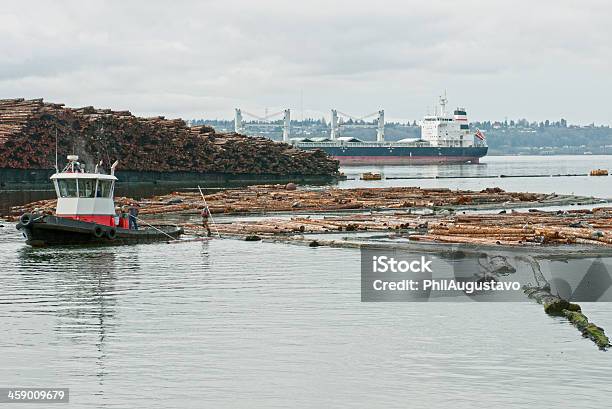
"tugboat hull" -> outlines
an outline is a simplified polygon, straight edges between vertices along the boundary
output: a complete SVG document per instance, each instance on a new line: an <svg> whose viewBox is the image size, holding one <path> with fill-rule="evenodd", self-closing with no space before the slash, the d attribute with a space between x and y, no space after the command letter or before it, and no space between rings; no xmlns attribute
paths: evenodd
<svg viewBox="0 0 612 409"><path fill-rule="evenodd" d="M158 230L151 228L146 228L135 230L113 227L56 216L24 214L16 226L25 236L27 244L34 246L50 246L96 244L105 245L115 245L161 241L167 241L178 237L185 232L182 228L175 226L155 226Z"/></svg>

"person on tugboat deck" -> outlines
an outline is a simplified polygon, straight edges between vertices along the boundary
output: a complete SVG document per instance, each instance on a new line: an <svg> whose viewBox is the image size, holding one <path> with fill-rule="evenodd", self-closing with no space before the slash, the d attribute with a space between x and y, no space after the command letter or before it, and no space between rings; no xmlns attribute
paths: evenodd
<svg viewBox="0 0 612 409"><path fill-rule="evenodd" d="M114 220L113 221L115 226L120 226L120 222L122 215L122 211L120 207L116 205L115 210L115 214L113 217Z"/></svg>
<svg viewBox="0 0 612 409"><path fill-rule="evenodd" d="M129 228L134 230L138 230L137 217L139 213L138 207L137 203L129 208Z"/></svg>
<svg viewBox="0 0 612 409"><path fill-rule="evenodd" d="M120 218L121 220L120 225L124 228L130 229L130 222L128 214L128 206L124 204L121 208Z"/></svg>

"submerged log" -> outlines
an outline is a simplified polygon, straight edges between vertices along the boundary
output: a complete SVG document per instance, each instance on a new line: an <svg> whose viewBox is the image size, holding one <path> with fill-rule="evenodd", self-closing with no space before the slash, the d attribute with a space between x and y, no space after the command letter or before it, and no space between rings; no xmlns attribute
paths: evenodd
<svg viewBox="0 0 612 409"><path fill-rule="evenodd" d="M580 305L572 303L567 300L552 294L550 285L545 278L540 269L539 263L532 257L522 257L523 260L529 263L533 271L536 284L535 286L529 285L524 286L523 290L526 295L543 305L545 313L554 316L562 316L568 319L576 328L580 330L583 336L590 339L602 350L606 350L611 346L609 338L605 334L604 329L590 322L587 317L583 314Z"/></svg>
<svg viewBox="0 0 612 409"><path fill-rule="evenodd" d="M604 329L588 321L587 316L583 314L579 305L568 301L552 294L544 288L525 286L524 291L527 296L535 300L539 303L543 305L545 312L550 315L558 316L562 316L568 319L576 328L580 330L583 336L590 339L602 350L606 350L611 346L609 338L606 335Z"/></svg>
<svg viewBox="0 0 612 409"><path fill-rule="evenodd" d="M594 324L589 322L588 318L580 311L564 310L564 316L575 326L582 332L583 336L592 340L600 349L605 350L611 346L609 338L605 334L604 329Z"/></svg>

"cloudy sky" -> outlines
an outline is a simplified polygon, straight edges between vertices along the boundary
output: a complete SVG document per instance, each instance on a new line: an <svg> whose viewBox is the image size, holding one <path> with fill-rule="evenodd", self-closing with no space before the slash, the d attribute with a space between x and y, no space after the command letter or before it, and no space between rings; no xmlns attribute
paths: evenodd
<svg viewBox="0 0 612 409"><path fill-rule="evenodd" d="M389 120L419 119L446 89L451 106L466 106L471 119L525 118L536 120L565 117L572 123L611 123L612 53L610 42L612 35L612 3L605 0L567 1L562 0L360 1L310 0L306 1L234 0L212 1L35 1L5 2L0 10L0 98L38 97L72 106L90 105L130 110L136 114L191 118L232 118L234 106L260 115L290 107L294 118L329 115L330 107L359 117L383 107Z"/></svg>

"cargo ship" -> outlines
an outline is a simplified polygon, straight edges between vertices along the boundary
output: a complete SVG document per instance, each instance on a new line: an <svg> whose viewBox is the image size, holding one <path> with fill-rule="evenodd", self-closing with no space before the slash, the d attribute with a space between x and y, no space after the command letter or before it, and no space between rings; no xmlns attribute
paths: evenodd
<svg viewBox="0 0 612 409"><path fill-rule="evenodd" d="M447 97L440 97L440 108L432 115L426 115L420 123L421 131L421 137L396 141L384 141L384 126L379 126L376 141L363 141L357 138L337 136L339 127L335 125L332 117L332 130L330 138L300 138L291 140L293 144L302 149L320 149L336 159L343 165L400 165L423 164L466 163L479 163L480 158L484 157L488 150L484 134L479 130L471 130L468 122L466 110L462 108L455 109L452 115L446 113Z"/></svg>

